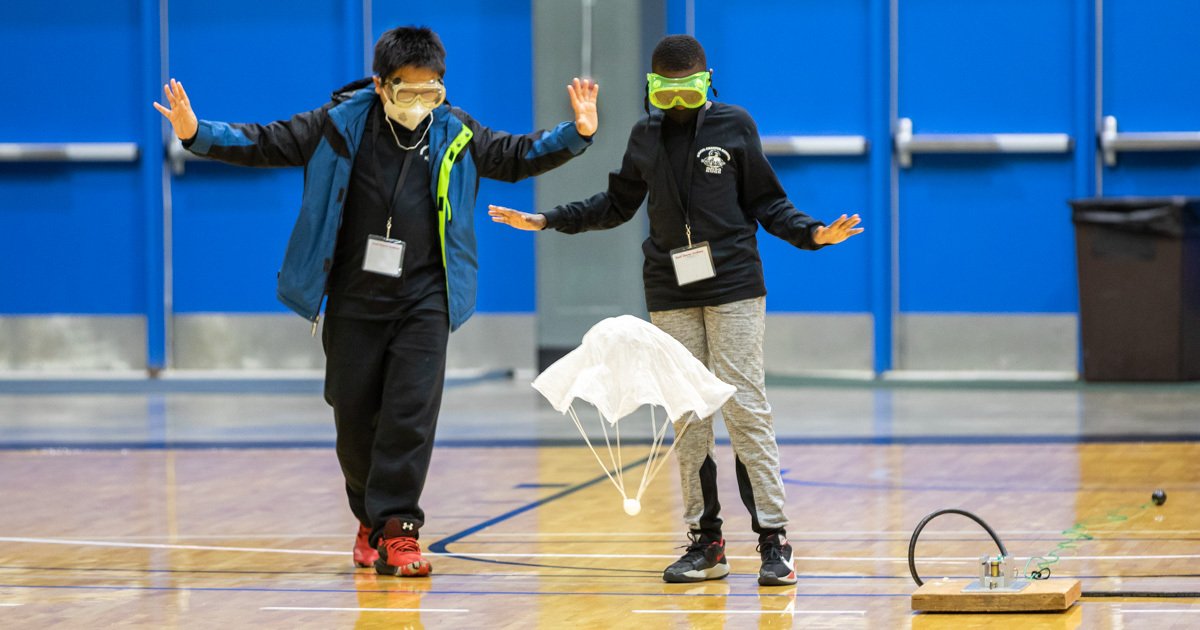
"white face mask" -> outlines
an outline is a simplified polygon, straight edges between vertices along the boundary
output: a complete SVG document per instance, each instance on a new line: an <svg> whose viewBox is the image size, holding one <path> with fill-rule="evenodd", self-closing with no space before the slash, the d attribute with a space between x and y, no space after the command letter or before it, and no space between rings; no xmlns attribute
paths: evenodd
<svg viewBox="0 0 1200 630"><path fill-rule="evenodd" d="M410 130L415 130L445 99L445 88L439 81L432 81L418 84L398 82L384 85L382 90L386 96L383 100L384 110L388 118Z"/></svg>
<svg viewBox="0 0 1200 630"><path fill-rule="evenodd" d="M387 100L383 102L386 115L392 120L410 130L414 130L419 125L430 115L432 109L419 103L405 107L401 107Z"/></svg>

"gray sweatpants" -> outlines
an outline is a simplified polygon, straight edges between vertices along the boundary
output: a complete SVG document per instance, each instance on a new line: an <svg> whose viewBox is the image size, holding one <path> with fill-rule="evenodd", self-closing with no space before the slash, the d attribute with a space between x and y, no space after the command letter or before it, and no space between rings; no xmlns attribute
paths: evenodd
<svg viewBox="0 0 1200 630"><path fill-rule="evenodd" d="M788 521L784 513L785 493L780 473L778 447L775 438L770 407L765 394L763 358L763 343L765 328L765 298L760 297L717 306L687 308L650 312L652 323L679 341L720 379L736 387L736 392L721 409L736 458L736 473L741 498L750 513L754 531L764 538L785 527ZM713 417L698 419L693 413L690 424L674 448L679 462L684 504L684 519L688 528L713 538L721 536L720 506L717 495Z"/></svg>

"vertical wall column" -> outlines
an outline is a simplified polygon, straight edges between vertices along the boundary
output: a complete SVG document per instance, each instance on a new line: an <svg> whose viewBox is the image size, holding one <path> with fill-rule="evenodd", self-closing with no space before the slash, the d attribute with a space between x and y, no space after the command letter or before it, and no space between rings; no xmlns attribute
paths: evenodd
<svg viewBox="0 0 1200 630"><path fill-rule="evenodd" d="M645 77L652 48L665 33L666 11L665 0L628 0L597 2L593 0L533 0L535 127L546 128L573 117L564 86L574 77L590 74L601 86L599 101L600 126L594 143L583 156L536 180L536 211L584 198L606 189L609 171L619 168L631 127L643 113ZM613 230L568 236L550 232L537 235L537 327L538 365L541 370L578 345L584 333L599 320L624 313L645 315L641 244L647 236L647 222L644 210L627 224Z"/></svg>
<svg viewBox="0 0 1200 630"><path fill-rule="evenodd" d="M147 344L146 369L154 377L169 366L169 336L168 325L172 312L169 236L169 190L165 165L164 123L162 117L147 103L141 115L143 120L140 159L140 174L142 181L142 203L144 215L145 306ZM161 98L165 75L167 0L140 0L140 30L142 49L141 85L148 98Z"/></svg>
<svg viewBox="0 0 1200 630"><path fill-rule="evenodd" d="M896 172L891 148L897 107L895 73L895 0L870 0L869 15L869 85L870 105L868 133L871 145L869 174L870 188L870 227L867 232L870 244L870 296L873 324L873 365L877 376L892 370L895 353L893 328L897 310L896 264L897 240L894 224Z"/></svg>
<svg viewBox="0 0 1200 630"><path fill-rule="evenodd" d="M1098 99L1099 55L1099 28L1097 24L1101 0L1075 0L1074 39L1074 62L1075 158L1074 196L1078 198L1099 195L1099 173L1101 166L1099 162L1096 140L1100 125L1100 108Z"/></svg>
<svg viewBox="0 0 1200 630"><path fill-rule="evenodd" d="M343 0L345 8L345 36L347 44L347 50L348 70L347 77L366 76L370 75L373 56L373 44L371 18L372 4L371 0Z"/></svg>

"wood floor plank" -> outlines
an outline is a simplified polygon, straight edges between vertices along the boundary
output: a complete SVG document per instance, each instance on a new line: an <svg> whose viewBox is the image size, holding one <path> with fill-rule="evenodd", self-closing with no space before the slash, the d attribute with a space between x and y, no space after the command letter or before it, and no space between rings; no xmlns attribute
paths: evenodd
<svg viewBox="0 0 1200 630"><path fill-rule="evenodd" d="M647 488L641 514L633 518L621 511L621 497L583 447L437 448L423 505L429 517L421 541L427 547L444 543L444 555L432 556L434 576L406 581L352 568L349 551L355 526L346 506L334 453L327 449L56 451L0 451L4 509L0 513L0 627L104 626L127 627L372 627L653 628L829 627L850 628L1037 627L1151 628L1200 626L1200 600L1084 600L1060 615L950 616L911 613L906 551L911 530L924 515L944 507L964 507L990 522L1022 565L1028 556L1058 554L1053 576L1079 578L1085 590L1200 590L1200 443L1119 443L1115 444L785 445L781 449L799 581L796 587L758 587L755 537L738 496L728 447L719 448L718 473L732 575L725 580L693 585L664 584L659 573L681 552L680 501L674 462ZM943 517L928 525L916 550L923 578L974 577L979 555L995 552L985 533L962 517ZM1169 493L1165 506L1148 502L1156 487Z"/></svg>

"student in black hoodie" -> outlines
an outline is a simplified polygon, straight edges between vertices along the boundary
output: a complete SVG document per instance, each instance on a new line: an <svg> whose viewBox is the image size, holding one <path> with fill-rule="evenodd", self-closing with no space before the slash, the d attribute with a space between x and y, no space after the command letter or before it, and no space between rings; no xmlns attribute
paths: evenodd
<svg viewBox="0 0 1200 630"><path fill-rule="evenodd" d="M786 541L783 487L770 408L765 396L763 358L766 291L756 237L758 226L802 249L815 250L861 233L859 216L842 216L827 227L792 206L763 152L754 121L743 108L706 99L711 80L703 48L692 36L672 35L659 42L652 55L652 72L647 77L648 114L633 127L620 169L610 174L608 190L537 215L489 205L492 220L525 230L555 229L568 234L615 227L631 219L649 194L650 235L643 244L645 296L652 322L681 342L720 378L738 389L721 410L736 454L736 474L742 501L748 509L759 540L761 586L796 583L791 547ZM666 582L691 582L722 578L728 574L716 486L712 418L692 418L676 444L684 501L684 517L690 541L686 553L663 572Z"/></svg>

